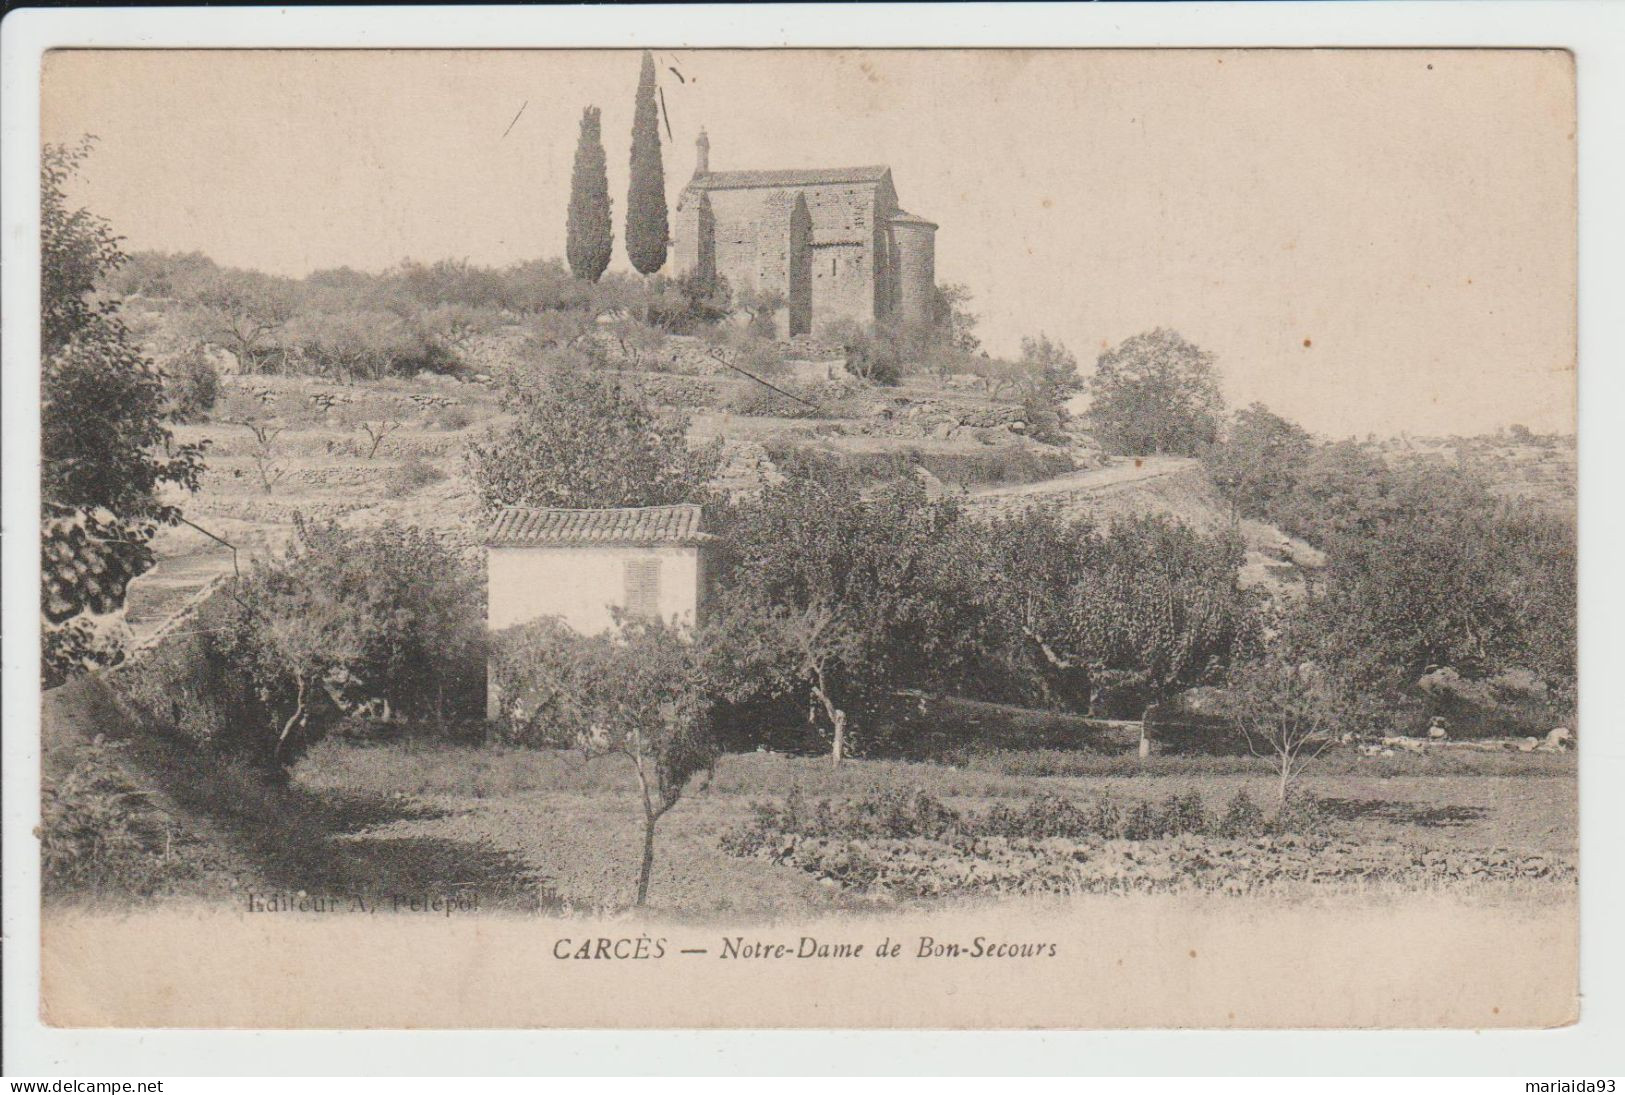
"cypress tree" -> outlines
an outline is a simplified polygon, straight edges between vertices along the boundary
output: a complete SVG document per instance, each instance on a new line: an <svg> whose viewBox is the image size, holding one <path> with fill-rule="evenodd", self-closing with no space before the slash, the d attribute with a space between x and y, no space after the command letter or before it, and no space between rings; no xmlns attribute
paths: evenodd
<svg viewBox="0 0 1625 1095"><path fill-rule="evenodd" d="M589 106L584 109L574 164L567 222L567 261L574 275L584 281L595 282L602 276L611 258L613 238L605 152L602 144L599 108Z"/></svg>
<svg viewBox="0 0 1625 1095"><path fill-rule="evenodd" d="M651 53L645 51L636 95L630 159L630 178L625 236L628 259L639 272L649 276L664 266L667 254L669 232L656 100L655 67Z"/></svg>

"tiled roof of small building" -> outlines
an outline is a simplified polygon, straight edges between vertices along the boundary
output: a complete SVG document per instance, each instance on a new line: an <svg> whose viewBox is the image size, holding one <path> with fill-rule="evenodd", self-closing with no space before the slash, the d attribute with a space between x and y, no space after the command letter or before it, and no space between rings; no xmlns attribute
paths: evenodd
<svg viewBox="0 0 1625 1095"><path fill-rule="evenodd" d="M694 545L712 538L701 529L702 509L697 503L661 506L596 509L576 509L509 507L498 515L488 531L486 545L496 547L615 545Z"/></svg>
<svg viewBox="0 0 1625 1095"><path fill-rule="evenodd" d="M814 169L750 170L711 172L695 175L687 186L694 189L708 190L787 186L832 185L847 183L880 183L889 173L889 168L883 165Z"/></svg>

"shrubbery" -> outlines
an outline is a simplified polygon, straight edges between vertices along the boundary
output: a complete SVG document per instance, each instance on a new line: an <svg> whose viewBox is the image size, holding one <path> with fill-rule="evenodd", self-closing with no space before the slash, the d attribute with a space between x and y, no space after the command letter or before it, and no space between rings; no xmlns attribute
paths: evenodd
<svg viewBox="0 0 1625 1095"><path fill-rule="evenodd" d="M723 836L723 847L735 855L752 855L790 836L847 840L928 840L960 845L993 838L1030 840L1083 839L1146 841L1191 835L1243 840L1270 834L1321 834L1329 825L1323 810L1313 799L1298 797L1268 818L1244 790L1235 793L1220 813L1210 812L1199 793L1170 794L1161 802L1142 801L1126 806L1108 795L1082 802L1055 793L1024 799L1017 806L1001 802L980 813L957 812L923 790L897 787L856 799L807 801L799 788L793 788L782 803L754 802L751 819Z"/></svg>
<svg viewBox="0 0 1625 1095"><path fill-rule="evenodd" d="M410 494L428 485L446 479L446 473L414 452L403 462L395 466L384 478L384 486L391 496L400 496Z"/></svg>
<svg viewBox="0 0 1625 1095"><path fill-rule="evenodd" d="M507 395L515 420L508 426L491 430L467 448L470 469L484 505L491 510L507 505L562 506L577 508L657 505L705 501L720 459L720 445L691 450L687 443L687 418L679 413L660 413L647 401L612 377L577 369L559 369L536 381L516 384Z"/></svg>
<svg viewBox="0 0 1625 1095"><path fill-rule="evenodd" d="M223 583L174 637L114 678L117 687L148 723L267 766L280 767L347 715L428 721L473 717L482 707L484 622L480 582L471 568L431 532L392 524L362 531L300 522L297 538L285 556Z"/></svg>
<svg viewBox="0 0 1625 1095"><path fill-rule="evenodd" d="M117 746L98 737L93 741L65 748L64 771L46 774L42 782L42 813L40 831L42 882L47 893L147 897L191 873L190 860L175 854L175 834L168 817L123 775L114 759Z"/></svg>

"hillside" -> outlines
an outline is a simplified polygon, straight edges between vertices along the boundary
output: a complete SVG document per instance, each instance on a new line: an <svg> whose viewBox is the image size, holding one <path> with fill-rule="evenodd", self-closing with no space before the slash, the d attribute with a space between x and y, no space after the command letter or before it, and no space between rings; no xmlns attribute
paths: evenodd
<svg viewBox="0 0 1625 1095"><path fill-rule="evenodd" d="M131 585L127 618L135 641L142 641L211 580L285 547L293 533L295 516L354 524L391 520L432 528L472 551L478 547L481 512L462 457L467 441L503 417L492 385L435 378L340 385L314 378L227 378L223 406L255 407L280 430L264 444L246 426L216 419L177 427L178 441L208 441L207 471L197 494L182 501L190 525L162 531L157 542L160 564ZM774 474L774 456L792 448L814 449L855 463L879 475L919 468L943 491L965 490L972 510L991 513L1049 504L1105 522L1119 515L1161 513L1209 533L1229 526L1229 510L1195 461L1173 457L1104 458L1081 438L1070 451L1024 438L1016 408L925 378L895 388L848 387L826 416L798 418L737 413L715 399L689 406L695 443L721 439L725 447L724 485L732 491L753 490ZM1319 553L1268 525L1245 520L1239 525L1249 549L1243 580L1278 592L1301 584L1300 566L1320 565ZM727 393L753 381L713 376L684 378ZM628 381L660 390L675 374L627 373ZM386 432L376 444L364 424Z"/></svg>
<svg viewBox="0 0 1625 1095"><path fill-rule="evenodd" d="M1158 456L1142 458L1121 458L1097 468L1082 470L1039 482L974 491L968 499L973 510L990 513L1011 513L1034 505L1055 506L1063 513L1107 523L1115 518L1161 514L1207 533L1216 533L1231 525L1230 509L1195 459ZM1274 595L1303 588L1303 571L1325 565L1323 552L1267 523L1242 519L1237 526L1248 551L1240 580L1249 587L1262 587Z"/></svg>

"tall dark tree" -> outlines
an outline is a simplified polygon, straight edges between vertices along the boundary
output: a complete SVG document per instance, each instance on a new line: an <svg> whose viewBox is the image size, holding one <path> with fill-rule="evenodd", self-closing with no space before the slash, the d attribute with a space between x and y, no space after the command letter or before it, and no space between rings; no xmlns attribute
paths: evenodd
<svg viewBox="0 0 1625 1095"><path fill-rule="evenodd" d="M128 582L153 564L149 542L158 525L175 523L180 510L159 497L165 484L195 490L202 469L200 445L175 445L168 425L173 414L159 371L142 355L117 315L117 301L96 296L101 279L125 261L118 239L104 219L67 205L66 186L91 148L88 138L74 146L47 145L43 151L41 176L42 254L42 386L41 390L42 598L45 623L43 674L47 687L59 683L76 669L117 660L117 645L95 620L121 610Z"/></svg>
<svg viewBox="0 0 1625 1095"><path fill-rule="evenodd" d="M640 273L651 276L665 264L669 242L669 228L659 131L659 115L656 100L656 72L652 55L645 50L636 97L632 135L626 229L626 247L629 260Z"/></svg>
<svg viewBox="0 0 1625 1095"><path fill-rule="evenodd" d="M576 277L589 282L597 282L604 272L611 258L613 239L605 153L601 137L600 110L595 107L586 107L583 114L573 170L571 195L568 210L566 254L570 268Z"/></svg>

